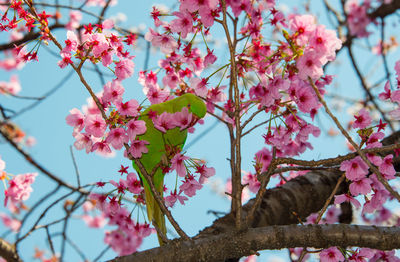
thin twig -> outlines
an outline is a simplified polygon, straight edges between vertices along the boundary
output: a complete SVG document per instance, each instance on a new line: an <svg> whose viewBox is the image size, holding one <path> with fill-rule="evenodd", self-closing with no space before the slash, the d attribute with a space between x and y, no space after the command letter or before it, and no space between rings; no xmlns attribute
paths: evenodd
<svg viewBox="0 0 400 262"><path fill-rule="evenodd" d="M380 181L387 191L389 191L392 195L394 197L400 202L400 197L399 193L394 190L389 184L386 179L384 179L381 173L369 160L366 156L365 154L353 140L347 132L342 126L338 120L332 113L323 99L318 89L314 83L311 78L309 78L309 82L314 90L319 100L322 104L324 108L327 113L335 123L341 132L346 138L350 144L354 147L358 154L368 166L372 171L372 172L376 174L378 180Z"/></svg>
<svg viewBox="0 0 400 262"><path fill-rule="evenodd" d="M177 232L183 239L188 240L190 239L187 235L181 228L173 217L172 215L165 205L165 203L156 189L152 180L150 176L147 172L140 160L132 158L132 159L138 167L141 173L150 187L152 193L157 203L161 210L167 217L170 222Z"/></svg>
<svg viewBox="0 0 400 262"><path fill-rule="evenodd" d="M333 189L331 194L327 200L326 201L323 207L318 214L317 218L314 224L319 224L320 220L321 220L323 215L327 209L332 200L336 193L339 188L340 184L344 181L345 177L345 173L343 173L336 184L334 189ZM308 252L306 248L303 248L302 252L298 260L298 262L302 262L304 258L307 253Z"/></svg>
<svg viewBox="0 0 400 262"><path fill-rule="evenodd" d="M78 187L79 188L81 187L80 180L80 175L77 165L74 155L73 151L73 147L71 146L70 145L70 150L71 156L73 163L76 175Z"/></svg>

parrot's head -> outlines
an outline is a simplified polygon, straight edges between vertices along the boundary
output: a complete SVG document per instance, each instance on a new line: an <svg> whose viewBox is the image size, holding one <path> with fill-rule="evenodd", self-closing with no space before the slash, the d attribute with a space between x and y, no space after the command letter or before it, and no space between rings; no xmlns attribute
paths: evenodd
<svg viewBox="0 0 400 262"><path fill-rule="evenodd" d="M199 119L200 119L204 117L207 111L206 105L202 99L195 95L190 93L187 93L178 98L181 98L181 105L182 107L187 106L189 110L189 112L193 113Z"/></svg>

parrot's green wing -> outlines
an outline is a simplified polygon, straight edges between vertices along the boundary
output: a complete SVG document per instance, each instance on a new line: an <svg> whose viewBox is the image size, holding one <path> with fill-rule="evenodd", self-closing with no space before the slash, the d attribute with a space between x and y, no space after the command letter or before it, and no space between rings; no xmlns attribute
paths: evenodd
<svg viewBox="0 0 400 262"><path fill-rule="evenodd" d="M182 108L187 107L189 111L199 119L204 117L206 113L206 107L204 103L200 98L193 94L189 93L163 103L153 105L146 109L141 115L139 119L145 121L147 130L146 133L138 137L141 140L145 140L149 142L147 153L143 154L140 160L149 175L156 166L157 165L166 158L166 147L169 147L182 149L186 140L187 134L187 130L181 130L177 127L164 133L155 128L153 123L148 115L150 111L156 112L159 115L164 112L173 113L180 112ZM155 200L148 184L133 160L133 166L139 175L143 184L145 192L145 198L147 209L148 218L151 223L154 220L158 227L165 236L166 234L165 218L163 214ZM164 175L159 167L153 177L153 182L157 191L163 196L163 185ZM163 243L160 237L158 237L161 246Z"/></svg>

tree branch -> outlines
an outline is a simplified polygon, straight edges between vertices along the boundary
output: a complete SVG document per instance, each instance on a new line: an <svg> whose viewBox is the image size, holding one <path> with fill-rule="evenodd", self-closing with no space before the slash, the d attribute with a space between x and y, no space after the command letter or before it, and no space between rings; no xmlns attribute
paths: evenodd
<svg viewBox="0 0 400 262"><path fill-rule="evenodd" d="M400 227L384 227L368 226L346 225L341 224L337 225L312 225L300 226L294 225L276 226L272 226L254 229L248 229L247 231L238 233L232 232L198 239L194 241L177 241L164 246L136 253L129 256L117 258L111 261L125 262L142 261L140 262L155 261L222 261L230 258L246 256L253 254L256 250L291 248L304 246L318 248L327 248L333 246L350 246L365 247L383 250L390 250L400 248Z"/></svg>
<svg viewBox="0 0 400 262"><path fill-rule="evenodd" d="M16 251L15 252L15 247L6 241L4 239L0 238L0 257L4 258L6 261L13 262L18 262L22 261L19 257Z"/></svg>

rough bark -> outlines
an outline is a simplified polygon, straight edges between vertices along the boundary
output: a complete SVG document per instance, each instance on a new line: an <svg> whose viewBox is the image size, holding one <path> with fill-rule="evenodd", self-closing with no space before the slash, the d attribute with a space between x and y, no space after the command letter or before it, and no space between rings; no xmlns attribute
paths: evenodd
<svg viewBox="0 0 400 262"><path fill-rule="evenodd" d="M280 187L267 190L263 197L261 205L256 211L254 217L249 226L253 228L274 225L283 225L296 224L304 220L311 214L319 211L324 205L334 188L338 180L342 173L340 172L316 171L312 171L303 176L296 177ZM209 227L200 232L197 237L202 237L231 231L234 227L234 214L230 214L218 219ZM252 198L248 203L243 206L243 218L245 219L251 207L256 199ZM347 189L347 184L342 182L336 194L343 194Z"/></svg>
<svg viewBox="0 0 400 262"><path fill-rule="evenodd" d="M305 247L324 248L335 246L343 246L341 247L353 246L374 248L382 250L388 250L400 248L400 227L385 227L365 226L347 225L339 224L337 225L313 225L299 226L295 225L277 226L272 226L253 229L238 233L231 232L205 238L202 238L191 241L176 241L161 247L148 250L112 260L120 262L131 262L135 261L146 262L150 262L161 261L165 262L190 261L224 261L232 257L239 257L254 254L257 250L289 248L307 246Z"/></svg>
<svg viewBox="0 0 400 262"><path fill-rule="evenodd" d="M3 239L0 238L0 257L4 258L6 261L11 262L19 262L21 261L18 255L15 250L14 246L9 243Z"/></svg>

